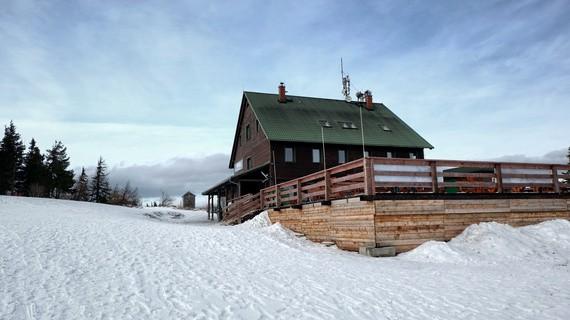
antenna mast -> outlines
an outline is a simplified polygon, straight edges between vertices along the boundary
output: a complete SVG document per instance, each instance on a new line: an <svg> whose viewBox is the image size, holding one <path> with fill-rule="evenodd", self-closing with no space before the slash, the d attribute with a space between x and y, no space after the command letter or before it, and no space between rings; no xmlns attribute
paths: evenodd
<svg viewBox="0 0 570 320"><path fill-rule="evenodd" d="M343 61L341 57L341 74L343 87L342 92L343 96L344 96L346 101L349 102L351 101L350 92L350 79L348 73L345 77L343 67Z"/></svg>

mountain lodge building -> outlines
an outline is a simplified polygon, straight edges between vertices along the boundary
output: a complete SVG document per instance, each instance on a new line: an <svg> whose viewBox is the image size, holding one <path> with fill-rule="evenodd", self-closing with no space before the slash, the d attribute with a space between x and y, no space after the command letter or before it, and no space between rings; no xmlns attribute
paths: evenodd
<svg viewBox="0 0 570 320"><path fill-rule="evenodd" d="M364 101L353 101L286 95L285 86L281 83L278 94L251 92L247 91L243 93L229 165L235 171L233 175L202 193L209 196L208 205L220 209L233 199L252 193L258 192L263 188L296 178L331 167L367 156L374 157L424 159L424 148L434 149L432 145L423 138L387 107L381 103L374 103L370 92L365 96ZM218 199L216 206L212 201L215 195Z"/></svg>

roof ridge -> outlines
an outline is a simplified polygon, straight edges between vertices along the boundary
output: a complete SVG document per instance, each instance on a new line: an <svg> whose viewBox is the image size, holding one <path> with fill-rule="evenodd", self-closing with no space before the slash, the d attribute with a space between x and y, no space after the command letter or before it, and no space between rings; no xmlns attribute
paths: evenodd
<svg viewBox="0 0 570 320"><path fill-rule="evenodd" d="M305 98L316 99L325 100L329 100L348 103L353 104L360 101L355 101L347 102L346 100L342 99L327 98L310 96L290 95L288 93L287 97ZM276 93L259 92L255 91L243 91L243 94L251 93L255 94L259 94L268 95L278 96L278 94ZM380 105L385 106L382 102L373 102L374 105Z"/></svg>

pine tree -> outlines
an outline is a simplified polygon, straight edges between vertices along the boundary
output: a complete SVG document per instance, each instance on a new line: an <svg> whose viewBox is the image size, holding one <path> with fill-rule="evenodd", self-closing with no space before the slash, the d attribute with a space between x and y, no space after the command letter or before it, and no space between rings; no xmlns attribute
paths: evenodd
<svg viewBox="0 0 570 320"><path fill-rule="evenodd" d="M5 127L4 136L0 144L0 194L5 194L7 193L14 194L22 188L22 175L23 153L25 148L19 134L16 132L16 128L12 120L9 125Z"/></svg>
<svg viewBox="0 0 570 320"><path fill-rule="evenodd" d="M103 203L107 203L109 199L110 195L110 191L109 184L106 171L107 170L106 165L102 157L99 158L97 166L95 175L91 181L90 200L94 202Z"/></svg>
<svg viewBox="0 0 570 320"><path fill-rule="evenodd" d="M48 175L48 193L50 197L60 198L63 195L70 192L74 184L74 171L67 168L70 166L69 158L66 153L67 149L60 141L56 141L51 149L47 151L46 164Z"/></svg>
<svg viewBox="0 0 570 320"><path fill-rule="evenodd" d="M90 196L89 193L88 176L86 173L84 168L82 166L82 170L77 182L74 187L74 189L73 187L74 195L73 199L79 201L89 201Z"/></svg>
<svg viewBox="0 0 570 320"><path fill-rule="evenodd" d="M47 175L46 168L44 164L44 157L41 153L40 149L37 147L35 139L32 138L29 147L28 152L25 154L22 173L23 184L22 182L22 191L24 195L29 196L38 197L45 196L46 190L46 182Z"/></svg>

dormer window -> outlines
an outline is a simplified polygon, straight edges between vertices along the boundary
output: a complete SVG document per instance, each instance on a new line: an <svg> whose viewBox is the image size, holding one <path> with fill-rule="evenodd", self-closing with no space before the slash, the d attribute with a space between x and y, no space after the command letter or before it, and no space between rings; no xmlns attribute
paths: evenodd
<svg viewBox="0 0 570 320"><path fill-rule="evenodd" d="M331 128L332 126L330 122L326 120L319 120L319 124L323 127L327 128Z"/></svg>
<svg viewBox="0 0 570 320"><path fill-rule="evenodd" d="M344 130L345 129L358 129L358 128L353 122L347 121L338 121L338 122Z"/></svg>
<svg viewBox="0 0 570 320"><path fill-rule="evenodd" d="M391 132L392 130L391 128L386 125L381 124L379 125L382 130L387 132Z"/></svg>

